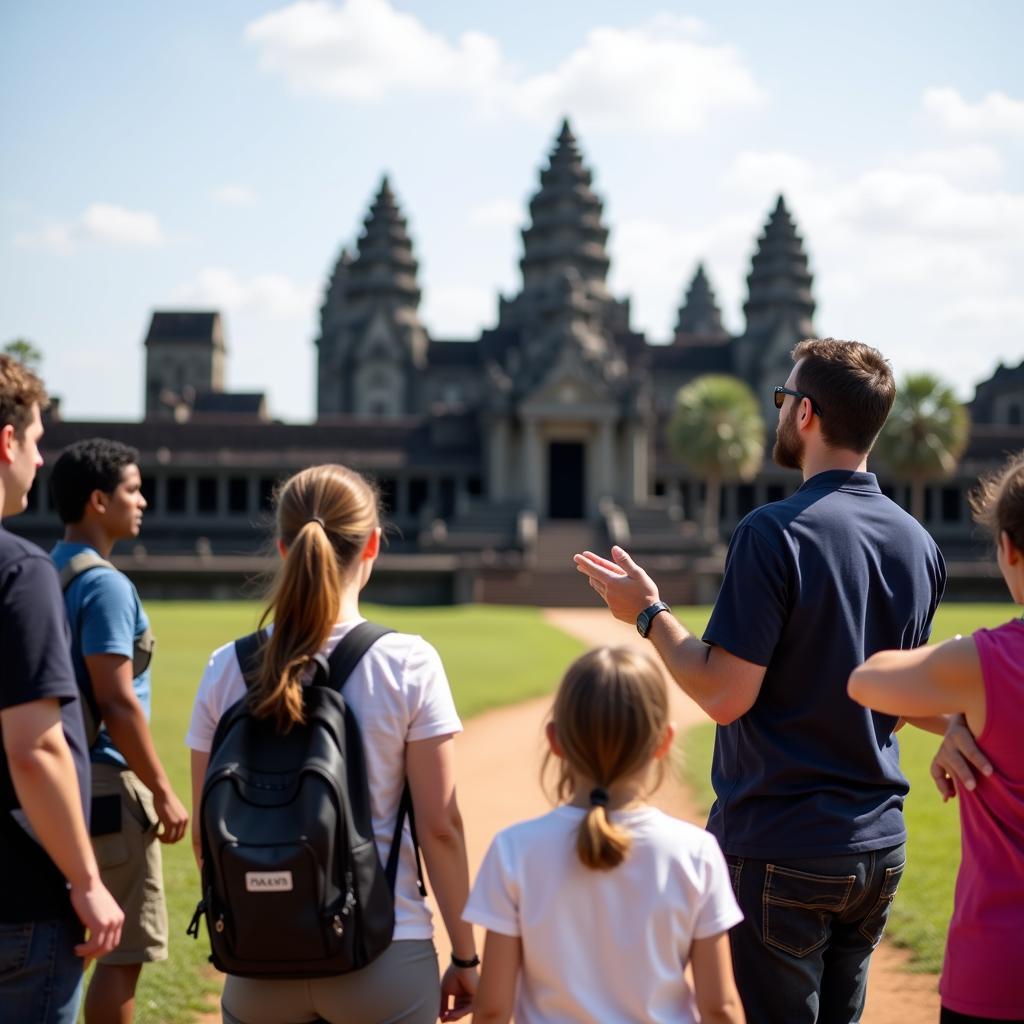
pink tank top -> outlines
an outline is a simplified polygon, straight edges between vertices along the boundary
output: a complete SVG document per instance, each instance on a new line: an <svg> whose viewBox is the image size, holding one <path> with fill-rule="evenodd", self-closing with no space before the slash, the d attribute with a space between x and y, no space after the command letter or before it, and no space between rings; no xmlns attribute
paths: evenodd
<svg viewBox="0 0 1024 1024"><path fill-rule="evenodd" d="M986 704L985 726L977 741L995 768L991 777L979 777L974 793L959 792L962 839L962 853L940 987L943 1006L963 1014L1011 1020L1024 1018L1024 621L1014 620L992 630L978 630L974 635L984 681Z"/></svg>

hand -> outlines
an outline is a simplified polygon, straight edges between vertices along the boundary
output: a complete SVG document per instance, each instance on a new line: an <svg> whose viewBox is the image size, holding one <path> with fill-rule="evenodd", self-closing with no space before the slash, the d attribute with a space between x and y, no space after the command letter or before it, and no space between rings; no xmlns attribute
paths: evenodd
<svg viewBox="0 0 1024 1024"><path fill-rule="evenodd" d="M185 835L188 827L189 817L187 810L172 790L168 787L165 791L153 793L154 807L159 823L157 836L160 841L167 844L178 843Z"/></svg>
<svg viewBox="0 0 1024 1024"><path fill-rule="evenodd" d="M588 551L574 555L574 561L578 570L589 578L590 585L605 602L615 618L634 625L640 612L660 599L658 588L644 570L634 562L624 549L615 545L611 551L613 562Z"/></svg>
<svg viewBox="0 0 1024 1024"><path fill-rule="evenodd" d="M445 1022L458 1020L472 1012L474 997L478 988L479 976L477 968L458 968L452 963L441 978L441 1000L439 1017L441 1021Z"/></svg>
<svg viewBox="0 0 1024 1024"><path fill-rule="evenodd" d="M73 909L86 930L86 940L75 947L75 955L84 958L86 967L92 959L104 956L113 951L120 943L124 914L107 889L97 876L84 886L70 886L70 896Z"/></svg>
<svg viewBox="0 0 1024 1024"><path fill-rule="evenodd" d="M944 802L957 795L958 785L972 792L976 786L974 769L987 776L992 774L993 767L977 745L962 714L952 716L941 744L931 764L930 773Z"/></svg>

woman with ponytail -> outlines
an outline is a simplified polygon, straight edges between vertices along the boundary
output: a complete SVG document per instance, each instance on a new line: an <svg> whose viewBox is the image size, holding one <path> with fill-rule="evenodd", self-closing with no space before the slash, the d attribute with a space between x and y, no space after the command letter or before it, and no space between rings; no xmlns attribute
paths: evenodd
<svg viewBox="0 0 1024 1024"><path fill-rule="evenodd" d="M499 832L486 855L464 915L466 919L487 929L483 971L474 1012L474 1024L507 1024L514 1010L516 1024L588 1019L608 1024L642 1021L742 1024L744 1017L733 978L727 930L742 918L733 896L726 864L715 839L702 829L667 816L645 803L656 784L674 739L664 678L653 661L632 649L603 647L585 654L570 666L557 693L547 733L551 754L559 763L558 796L566 802L544 816ZM685 970L692 964L692 987Z"/></svg>
<svg viewBox="0 0 1024 1024"><path fill-rule="evenodd" d="M337 1024L429 1024L439 1018L453 1021L469 1013L478 964L471 925L459 920L469 889L465 839L455 794L453 737L461 728L445 673L435 648L417 636L389 632L372 645L349 676L343 693L362 735L370 795L372 826L381 863L387 862L405 779L409 780L418 838L428 877L452 944L453 961L439 982L430 911L418 889L415 851L407 821L403 835L395 891L395 925L391 945L366 967L342 976L298 980L266 979L228 975L221 1005L226 1024L279 1024L283 1021ZM359 595L370 576L380 546L377 494L360 475L338 464L308 468L289 479L276 494L276 542L281 558L261 624L270 623L257 678L247 691L233 642L213 652L200 682L186 743L192 750L193 806L196 812L217 723L230 706L245 697L254 716L273 720L277 734L285 734L303 720L302 688L312 679L315 655L327 656L360 621ZM199 814L193 813L193 844L200 859Z"/></svg>

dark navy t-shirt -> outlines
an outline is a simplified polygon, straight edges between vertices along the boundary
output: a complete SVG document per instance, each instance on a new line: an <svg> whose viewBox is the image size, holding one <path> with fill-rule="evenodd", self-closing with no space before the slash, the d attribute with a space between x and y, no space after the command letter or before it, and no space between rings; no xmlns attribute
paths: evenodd
<svg viewBox="0 0 1024 1024"><path fill-rule="evenodd" d="M935 543L919 523L881 493L874 474L834 470L814 475L790 498L758 508L739 524L730 544L722 587L703 639L766 669L762 687L752 708L738 720L717 730L712 776L716 797L708 825L726 853L763 859L824 856L886 848L905 840L902 806L908 785L900 770L894 717L869 711L848 698L846 687L851 671L879 649L918 647L928 641L932 619L945 585L945 566Z"/></svg>
<svg viewBox="0 0 1024 1024"><path fill-rule="evenodd" d="M60 701L63 729L74 761L84 813L88 822L90 771L79 693L70 657L70 636L57 574L49 557L38 547L0 528L0 710L51 697ZM42 921L73 914L64 877L37 841L28 833L5 756L0 771L0 922Z"/></svg>

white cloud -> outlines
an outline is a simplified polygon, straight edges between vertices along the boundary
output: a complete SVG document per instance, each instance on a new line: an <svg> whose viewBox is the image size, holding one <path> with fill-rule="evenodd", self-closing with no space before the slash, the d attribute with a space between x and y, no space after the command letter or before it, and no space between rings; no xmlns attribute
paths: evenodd
<svg viewBox="0 0 1024 1024"><path fill-rule="evenodd" d="M949 132L964 135L1024 135L1024 100L1017 100L1000 91L991 92L978 102L971 105L955 88L928 88L923 95L923 104L927 113Z"/></svg>
<svg viewBox="0 0 1024 1024"><path fill-rule="evenodd" d="M236 183L226 183L213 190L213 197L220 203L230 206L249 206L254 205L258 198L254 190L247 186Z"/></svg>
<svg viewBox="0 0 1024 1024"><path fill-rule="evenodd" d="M481 229L505 229L517 226L523 223L526 216L522 204L513 200L500 198L477 205L468 212L468 222L471 227Z"/></svg>
<svg viewBox="0 0 1024 1024"><path fill-rule="evenodd" d="M1021 347L1024 352L1024 298L1014 295L996 296L969 296L953 301L939 309L936 318L940 324L954 328L980 330L996 330L1009 334L1015 334L1021 341Z"/></svg>
<svg viewBox="0 0 1024 1024"><path fill-rule="evenodd" d="M210 267L202 270L195 280L178 288L174 297L177 302L269 317L276 319L311 318L319 298L318 286L296 283L284 274L267 273L244 278L229 269Z"/></svg>
<svg viewBox="0 0 1024 1024"><path fill-rule="evenodd" d="M959 147L919 151L915 153L898 155L893 158L893 166L898 169L912 172L933 173L958 183L986 182L999 177L1005 171L1005 162L999 150L990 145L978 143Z"/></svg>
<svg viewBox="0 0 1024 1024"><path fill-rule="evenodd" d="M838 192L836 203L840 216L863 227L887 233L906 232L915 235L926 245L928 236L967 239L1015 239L1024 234L1024 195L997 190L971 191L956 186L940 174L894 170L872 170Z"/></svg>
<svg viewBox="0 0 1024 1024"><path fill-rule="evenodd" d="M782 193L794 195L808 192L822 171L810 161L791 153L781 151L763 152L746 151L739 154L725 174L724 183L727 187L760 196L767 196Z"/></svg>
<svg viewBox="0 0 1024 1024"><path fill-rule="evenodd" d="M296 92L357 101L376 100L396 92L461 96L492 117L512 115L549 122L568 112L584 126L665 134L688 133L703 128L711 115L720 110L756 106L766 99L737 50L706 43L704 26L695 19L661 15L633 28L592 28L581 45L550 70L524 75L506 60L496 39L481 32L464 32L454 43L425 27L414 15L396 10L387 0L351 0L338 4L322 0L299 0L249 23L245 32L247 41L258 49L262 68L281 75Z"/></svg>
<svg viewBox="0 0 1024 1024"><path fill-rule="evenodd" d="M397 11L385 0L351 0L339 5L322 0L298 0L247 25L244 38L259 49L262 68L281 73L296 91L354 100L375 100L393 91L410 88L441 92L471 90L502 73L498 43L481 33L465 32L454 46L441 36L428 30L414 15Z"/></svg>
<svg viewBox="0 0 1024 1024"><path fill-rule="evenodd" d="M128 209L111 203L96 202L89 205L77 219L71 222L49 224L38 230L19 234L14 241L22 247L43 249L67 255L82 244L93 242L112 245L135 247L155 247L163 244L164 236L158 217L153 213Z"/></svg>

